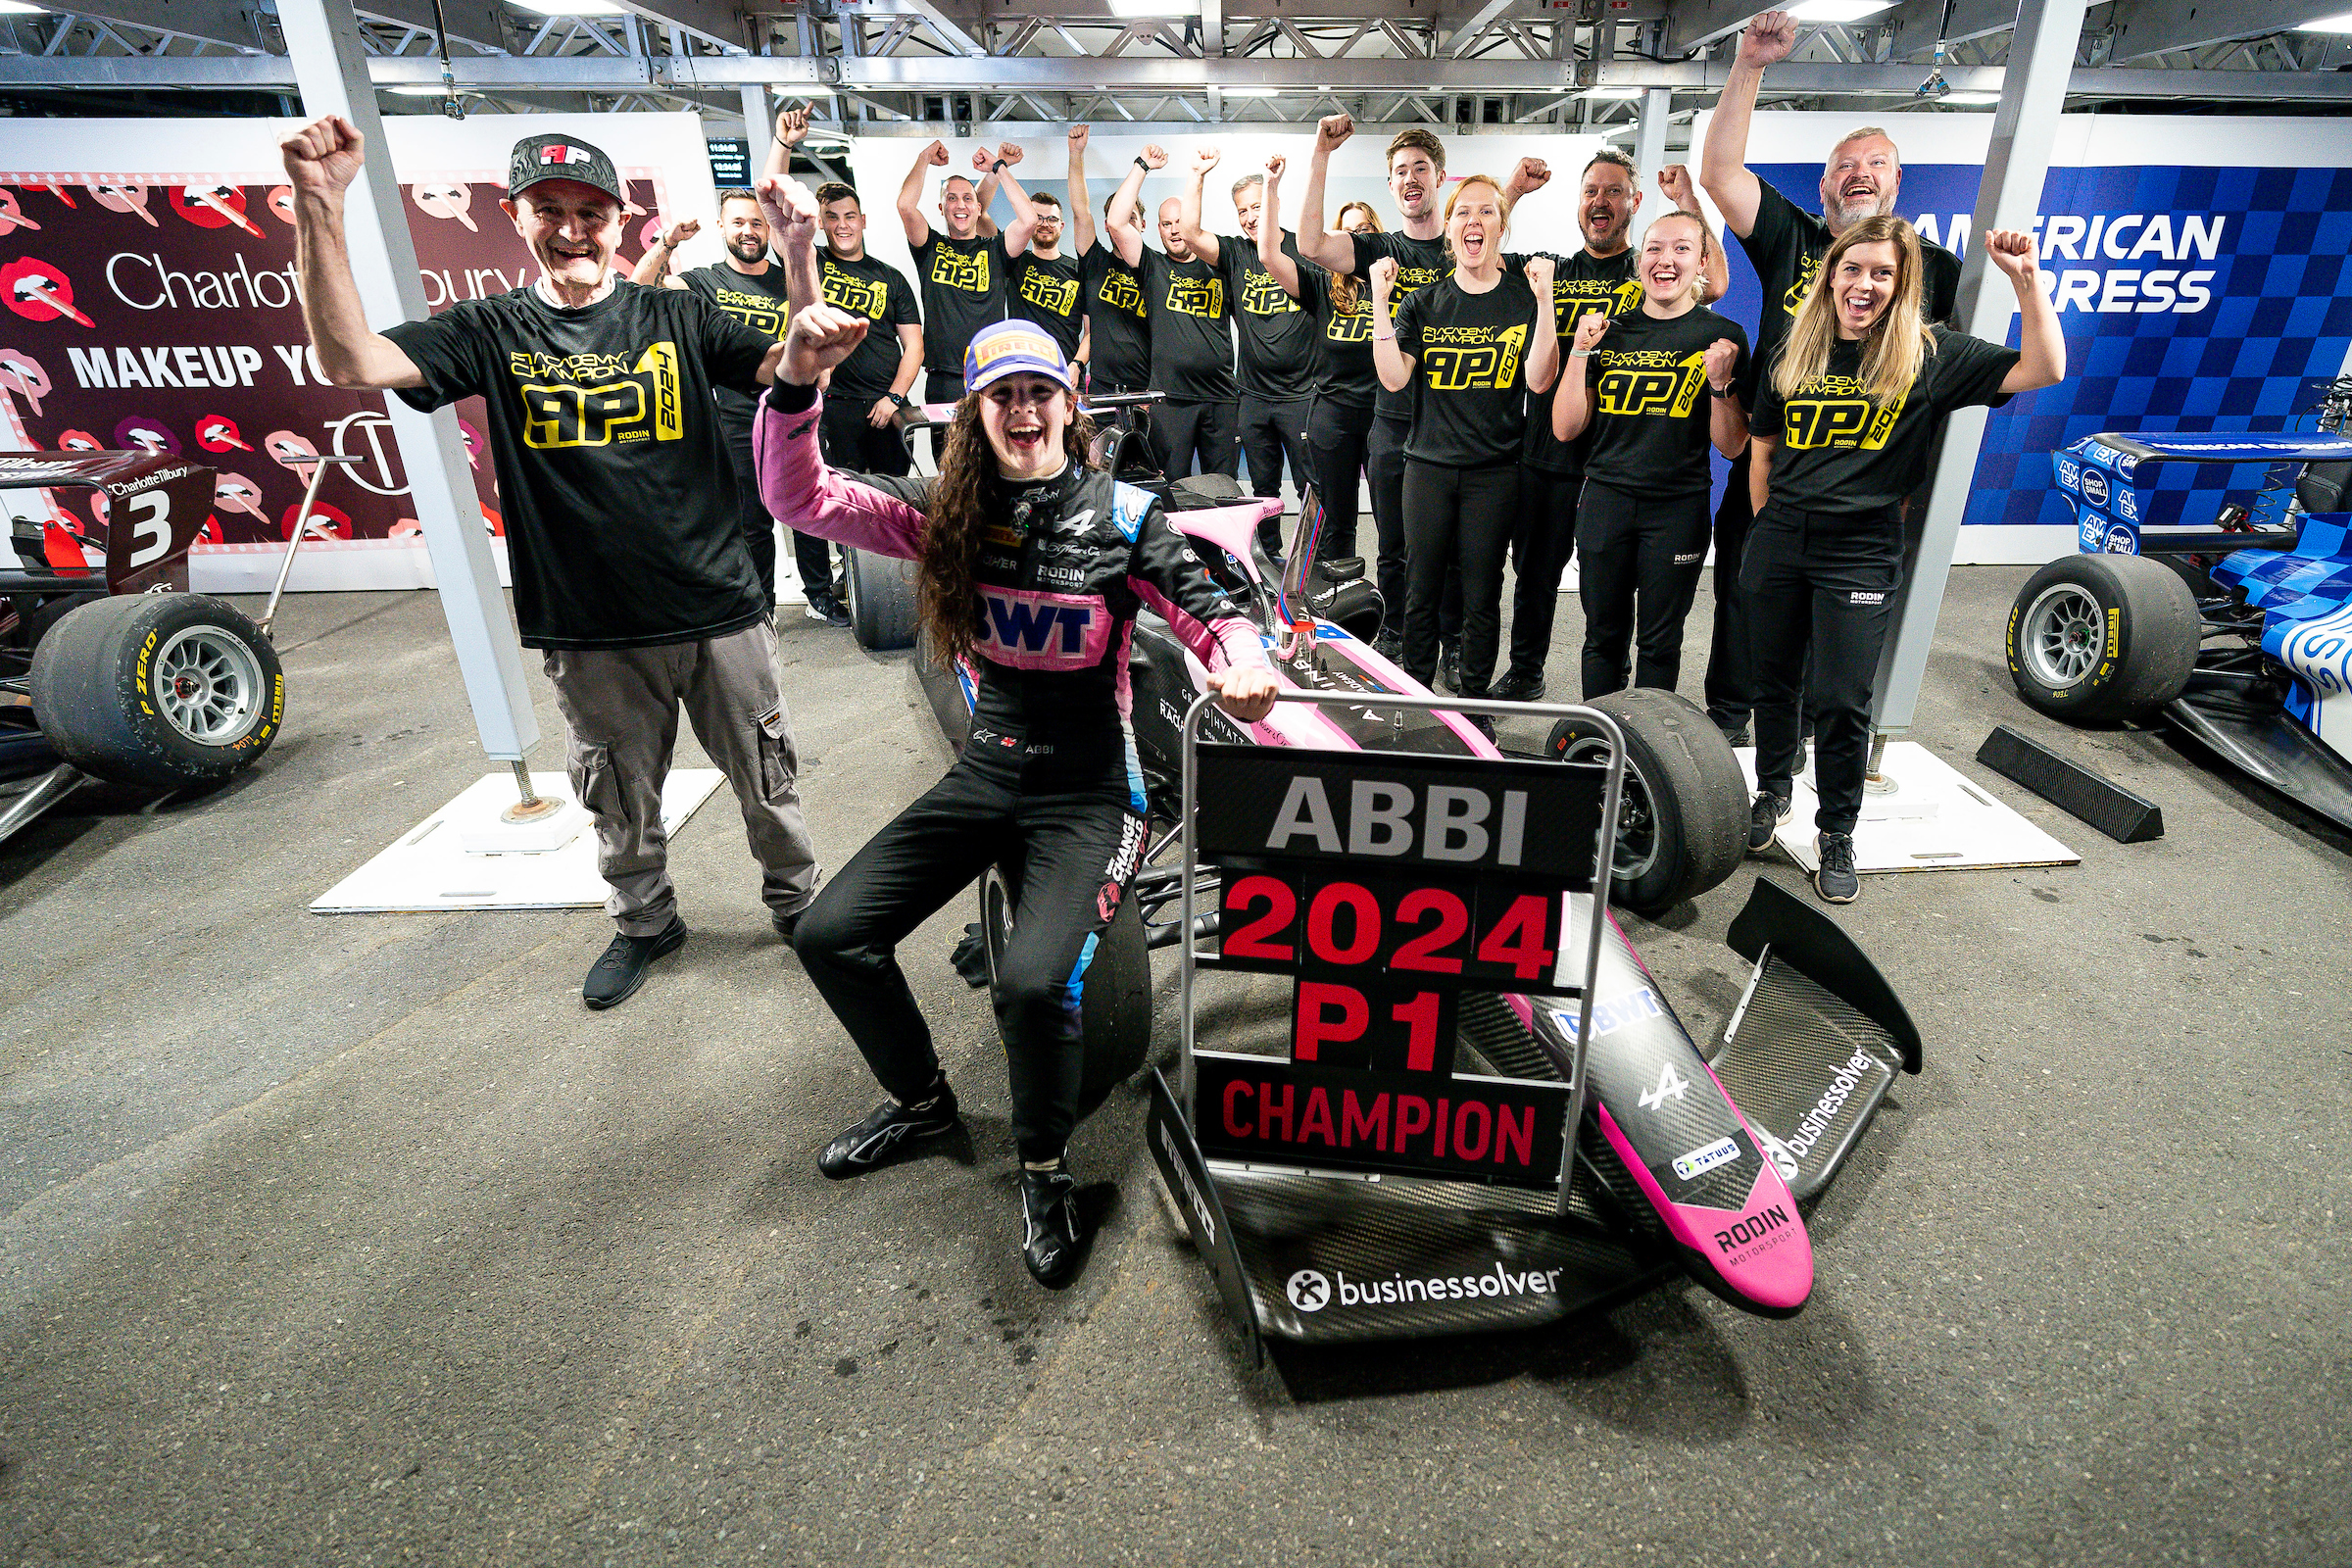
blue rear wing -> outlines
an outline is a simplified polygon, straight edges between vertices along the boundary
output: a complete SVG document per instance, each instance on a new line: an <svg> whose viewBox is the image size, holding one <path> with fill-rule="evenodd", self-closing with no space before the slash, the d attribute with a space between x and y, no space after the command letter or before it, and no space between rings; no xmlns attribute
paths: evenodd
<svg viewBox="0 0 2352 1568"><path fill-rule="evenodd" d="M2082 552L2127 554L2235 550L2251 543L2247 535L2195 527L2147 527L2154 485L2153 469L2167 464L2219 465L2352 462L2352 437L2330 433L2162 432L2103 433L2078 441L2054 457L2055 481L2076 512Z"/></svg>

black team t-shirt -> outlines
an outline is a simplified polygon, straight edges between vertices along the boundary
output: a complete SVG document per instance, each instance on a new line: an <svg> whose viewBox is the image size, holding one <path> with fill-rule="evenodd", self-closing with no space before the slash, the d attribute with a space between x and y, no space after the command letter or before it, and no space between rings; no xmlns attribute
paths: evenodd
<svg viewBox="0 0 2352 1568"><path fill-rule="evenodd" d="M1334 274L1311 262L1298 263L1302 307L1315 324L1314 394L1338 405L1358 410L1370 410L1380 389L1373 354L1371 329L1373 318L1368 285L1361 279L1349 279L1355 290L1353 308L1343 311L1334 295Z"/></svg>
<svg viewBox="0 0 2352 1568"><path fill-rule="evenodd" d="M679 272L679 282L772 341L781 341L788 327L789 310L782 266L771 261L760 275L743 274L723 262ZM717 405L732 433L748 432L756 408L757 398L721 384L713 390Z"/></svg>
<svg viewBox="0 0 2352 1568"><path fill-rule="evenodd" d="M1998 387L2021 353L1938 326L1931 329L1937 351L1926 357L1909 392L1882 407L1866 396L1859 381L1861 343L1841 341L1834 346L1825 374L1784 401L1766 373L1751 419L1751 434L1777 442L1770 467L1770 499L1773 506L1827 513L1856 513L1890 507L1908 497L1925 480L1937 436L1952 411L1970 406L2003 407L2010 399Z"/></svg>
<svg viewBox="0 0 2352 1568"><path fill-rule="evenodd" d="M1122 263L1111 246L1099 238L1080 261L1083 301L1091 334L1089 367L1091 381L1138 391L1149 387L1152 369L1152 341L1139 271Z"/></svg>
<svg viewBox="0 0 2352 1568"><path fill-rule="evenodd" d="M1584 471L1589 479L1645 499L1664 500L1707 494L1712 485L1710 428L1714 404L1703 367L1704 353L1715 342L1726 338L1739 346L1741 358L1729 384L1736 386L1745 362L1746 334L1737 322L1701 305L1674 318L1660 319L1638 309L1616 318L1589 359L1563 361L1570 371L1587 374L1593 390Z"/></svg>
<svg viewBox="0 0 2352 1568"><path fill-rule="evenodd" d="M1526 358L1540 307L1524 275L1505 271L1491 291L1467 293L1451 274L1410 295L1395 314L1398 350L1416 361L1409 388L1412 422L1402 450L1409 460L1458 466L1485 466L1518 460L1526 415Z"/></svg>
<svg viewBox="0 0 2352 1568"><path fill-rule="evenodd" d="M1066 361L1075 359L1084 329L1085 316L1081 298L1082 287L1081 267L1077 258L1064 256L1046 259L1029 252L1012 262L1011 317L1044 326L1054 335Z"/></svg>
<svg viewBox="0 0 2352 1568"><path fill-rule="evenodd" d="M1392 320L1396 318L1409 295L1448 275L1453 268L1441 237L1418 241L1400 232L1355 233L1353 275L1363 283L1368 297L1373 263L1386 256L1396 261L1398 270L1391 294ZM1413 406L1411 391L1393 393L1379 386L1376 396L1376 412L1383 417L1410 419Z"/></svg>
<svg viewBox="0 0 2352 1568"><path fill-rule="evenodd" d="M1152 386L1173 401L1235 401L1239 395L1233 372L1230 301L1222 271L1196 258L1179 263L1147 246L1142 253L1140 266L1152 336Z"/></svg>
<svg viewBox="0 0 2352 1568"><path fill-rule="evenodd" d="M1820 264L1835 239L1824 220L1797 207L1768 182L1759 180L1759 201L1756 221L1740 245L1761 279L1762 302L1748 377L1740 383L1743 401L1752 410L1756 403L1755 381L1767 371L1818 272ZM1923 239L1923 315L1932 323L1948 322L1954 315L1961 262L1951 251Z"/></svg>
<svg viewBox="0 0 2352 1568"><path fill-rule="evenodd" d="M1568 357L1579 318L1595 310L1614 318L1639 310L1645 291L1635 275L1637 252L1630 248L1610 258L1595 258L1583 248L1571 255L1544 252L1555 262L1553 290L1555 324L1563 375L1571 365ZM1571 443L1562 443L1551 435L1551 392L1530 395L1522 461L1530 467L1568 478L1584 471L1590 432ZM1523 265L1526 257L1506 258Z"/></svg>
<svg viewBox="0 0 2352 1568"><path fill-rule="evenodd" d="M1309 316L1261 266L1257 242L1241 237L1219 235L1219 263L1239 333L1239 386L1243 394L1272 402L1304 401L1314 390L1314 325ZM1281 249L1295 264L1298 261L1295 236L1286 229L1281 238Z"/></svg>
<svg viewBox="0 0 2352 1568"><path fill-rule="evenodd" d="M692 293L620 281L605 299L577 311L552 307L532 287L460 304L426 320L395 324L385 333L419 368L424 385L397 394L421 412L481 395L512 559L515 611L522 644L541 649L614 649L699 640L738 631L764 618L769 610L744 539L731 465L725 457L710 393L717 384L750 394L772 340Z"/></svg>
<svg viewBox="0 0 2352 1568"><path fill-rule="evenodd" d="M925 369L960 377L964 353L974 335L987 325L1006 318L1012 271L1001 234L956 240L933 228L925 242L911 251L921 291L921 307L925 327Z"/></svg>
<svg viewBox="0 0 2352 1568"><path fill-rule="evenodd" d="M820 251L820 288L827 305L866 318L870 323L865 339L833 370L829 394L836 399L853 396L867 405L889 393L903 356L898 327L921 324L912 289L905 275L896 269L865 254L855 260L840 259L828 246Z"/></svg>

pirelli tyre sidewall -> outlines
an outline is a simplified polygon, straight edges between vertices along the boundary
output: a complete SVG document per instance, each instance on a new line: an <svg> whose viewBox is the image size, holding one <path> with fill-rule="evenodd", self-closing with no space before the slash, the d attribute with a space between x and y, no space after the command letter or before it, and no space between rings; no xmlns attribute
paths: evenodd
<svg viewBox="0 0 2352 1568"><path fill-rule="evenodd" d="M2193 671L2202 630L2194 593L2180 574L2159 560L2135 556L2080 553L2051 563L2034 572L2013 602L2004 638L2006 662L2019 695L2039 712L2077 724L2141 719L2180 695Z"/></svg>
<svg viewBox="0 0 2352 1568"><path fill-rule="evenodd" d="M919 618L914 562L845 548L848 606L854 637L861 647L875 652L908 649L914 645Z"/></svg>
<svg viewBox="0 0 2352 1568"><path fill-rule="evenodd" d="M81 607L60 619L35 650L30 676L33 710L45 737L62 758L94 776L129 785L162 789L203 788L220 784L257 760L272 743L285 717L285 681L274 649L244 614L222 600L194 594L161 593L107 598Z"/></svg>
<svg viewBox="0 0 2352 1568"><path fill-rule="evenodd" d="M1102 935L1083 980L1082 1014L1085 1059L1079 1105L1081 1119L1099 1107L1113 1089L1143 1068L1149 1056L1152 1020L1152 978L1147 935L1132 889L1123 890L1119 907ZM993 865L983 875L980 886L980 920L993 996L1002 956L1009 938L1018 890Z"/></svg>

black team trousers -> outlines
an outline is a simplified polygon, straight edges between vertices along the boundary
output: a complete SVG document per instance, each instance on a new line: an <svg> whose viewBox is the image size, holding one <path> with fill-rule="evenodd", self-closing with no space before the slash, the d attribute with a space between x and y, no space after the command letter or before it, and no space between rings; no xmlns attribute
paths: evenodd
<svg viewBox="0 0 2352 1568"><path fill-rule="evenodd" d="M1376 416L1367 438L1366 467L1378 543L1376 580L1385 601L1388 625L1402 626L1403 608L1408 602L1408 537L1404 518L1403 480L1407 462L1402 449L1410 430L1410 419ZM1439 634L1444 644L1457 644L1463 635L1463 593L1458 569L1449 564L1439 611Z"/></svg>
<svg viewBox="0 0 2352 1568"><path fill-rule="evenodd" d="M1595 481L1586 482L1577 520L1581 603L1587 622L1582 654L1583 698L1589 700L1634 685L1672 691L1679 681L1684 627L1701 572L1708 540L1707 496L1703 493L1663 500L1642 498Z"/></svg>
<svg viewBox="0 0 2352 1568"><path fill-rule="evenodd" d="M1816 827L1824 833L1852 833L1862 806L1875 676L1902 568L1904 540L1898 508L1862 514L1806 513L1769 504L1748 536L1739 583L1751 614L1758 787L1786 799L1789 794L1800 747L1800 687L1811 652L1810 689L1802 693L1815 724Z"/></svg>
<svg viewBox="0 0 2352 1568"><path fill-rule="evenodd" d="M926 1098L941 1069L931 1035L896 957L896 947L994 862L1016 891L1011 935L999 966L992 1000L1008 1059L1012 1129L1021 1159L1031 1163L1058 1158L1107 1074L1089 1071L1089 1050L1112 1045L1083 1038L1083 990L1091 963L1142 854L1145 823L1133 808L1124 755L1099 768L1077 770L1066 758L1031 758L1017 742L985 767L968 756L870 840L823 888L802 917L793 941L797 957L888 1094L906 1104Z"/></svg>
<svg viewBox="0 0 2352 1568"><path fill-rule="evenodd" d="M1203 402L1164 400L1152 409L1150 435L1162 472L1170 482L1193 474L1197 457L1200 472L1214 472L1235 478L1240 458L1237 437L1238 404L1232 401Z"/></svg>
<svg viewBox="0 0 2352 1568"><path fill-rule="evenodd" d="M1514 460L1487 467L1459 467L1406 460L1401 497L1408 564L1404 623L1404 668L1425 685L1433 685L1440 657L1441 612L1449 570L1458 570L1461 599L1461 695L1482 696L1490 684L1498 645L1502 572L1520 494L1520 467Z"/></svg>
<svg viewBox="0 0 2352 1568"><path fill-rule="evenodd" d="M1324 560L1352 558L1356 555L1361 483L1368 465L1367 442L1375 418L1371 407L1350 407L1324 396L1314 400L1306 428L1307 469L1325 506L1325 519L1317 557Z"/></svg>
<svg viewBox="0 0 2352 1568"><path fill-rule="evenodd" d="M1510 546L1514 582L1509 672L1542 681L1554 626L1559 584L1575 549L1579 495L1584 483L1581 473L1564 474L1523 466L1519 503Z"/></svg>

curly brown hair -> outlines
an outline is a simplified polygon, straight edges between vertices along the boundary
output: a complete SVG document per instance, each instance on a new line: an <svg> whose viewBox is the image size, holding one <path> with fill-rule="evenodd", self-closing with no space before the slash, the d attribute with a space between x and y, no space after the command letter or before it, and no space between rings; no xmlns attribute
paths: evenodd
<svg viewBox="0 0 2352 1568"><path fill-rule="evenodd" d="M975 574L980 550L990 518L990 488L998 472L997 458L981 425L982 393L968 393L960 400L946 434L937 477L930 488L917 569L919 614L934 660L949 665L969 654L982 614ZM1087 467L1095 425L1073 394L1073 416L1065 427L1064 449L1071 465Z"/></svg>

